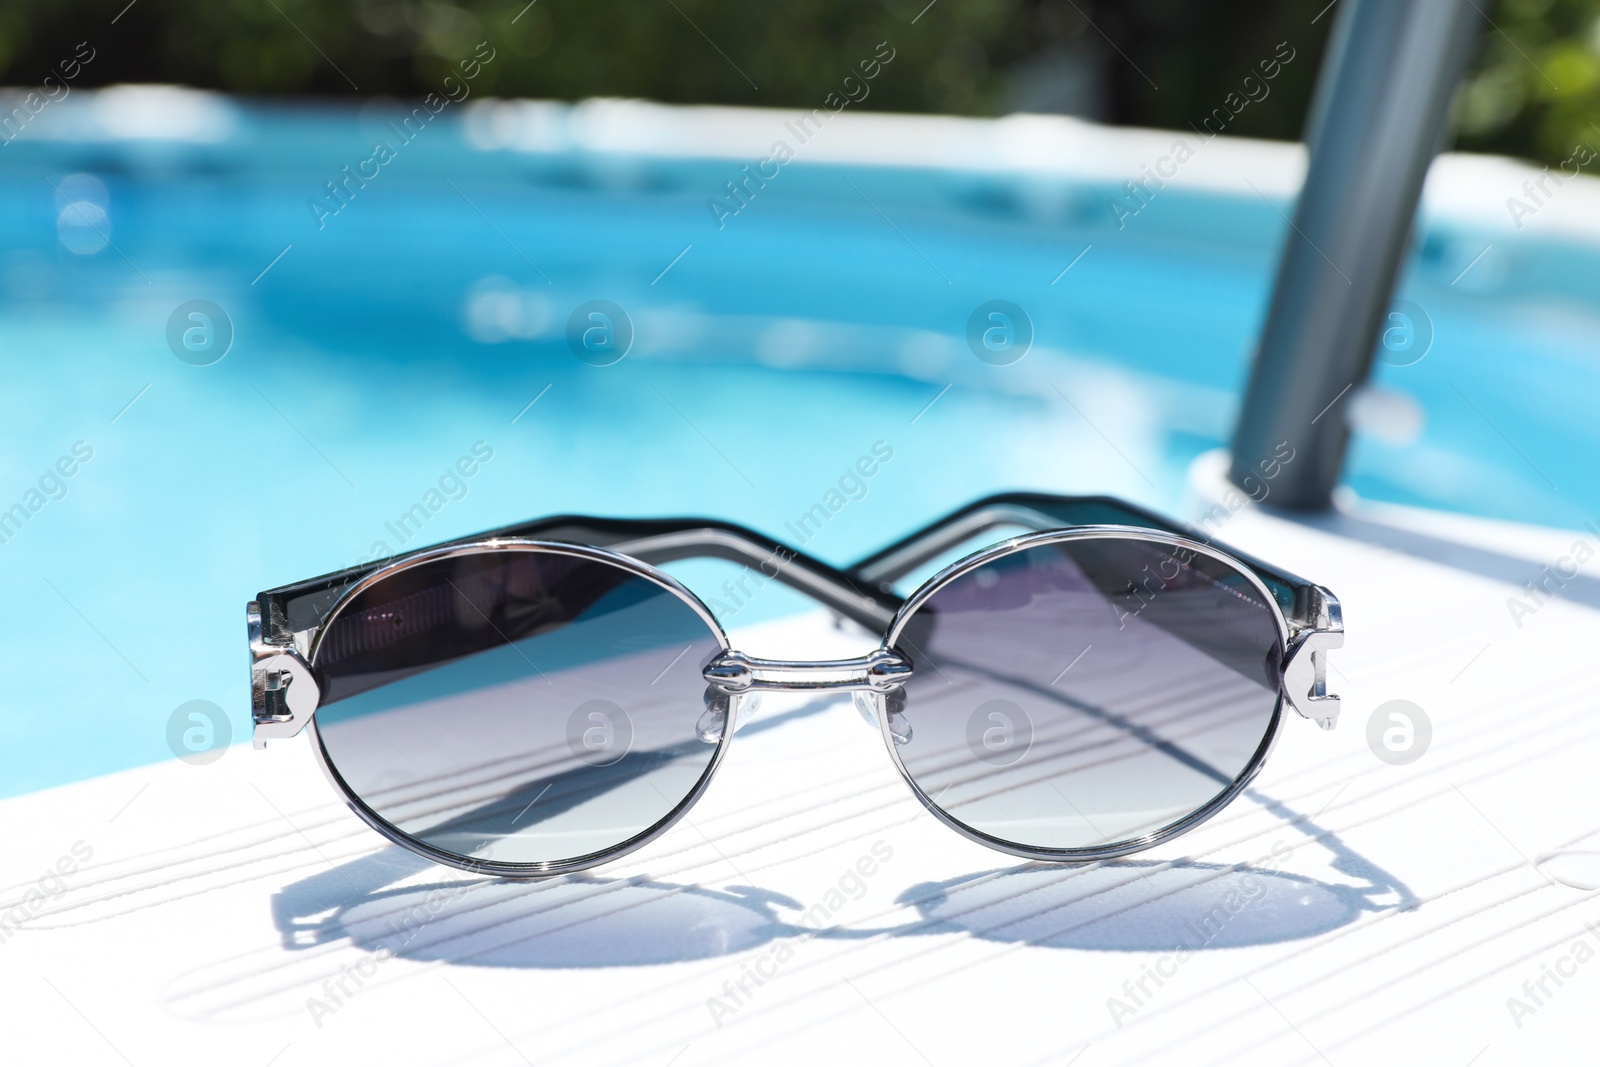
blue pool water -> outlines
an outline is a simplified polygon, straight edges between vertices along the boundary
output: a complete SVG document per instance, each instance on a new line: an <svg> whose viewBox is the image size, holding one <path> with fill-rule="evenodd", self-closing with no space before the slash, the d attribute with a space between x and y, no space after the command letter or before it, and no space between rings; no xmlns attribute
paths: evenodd
<svg viewBox="0 0 1600 1067"><path fill-rule="evenodd" d="M0 510L21 502L29 516L0 546L0 642L11 670L0 694L0 794L14 794L169 757L167 720L182 702L209 699L229 711L236 742L248 736L243 605L258 590L382 554L545 513L716 514L792 539L785 529L876 445L893 456L806 546L843 562L974 496L1003 488L1112 492L1165 509L1181 507L1186 464L1227 440L1285 222L1260 198L1168 195L1118 232L1099 188L975 173L795 164L720 231L705 204L732 172L727 161L476 151L446 115L320 227L307 205L327 179L369 154L371 113L234 106L232 132L214 141L31 140L0 148L0 324L7 415L0 427ZM1474 233L1421 234L1403 292L1432 319L1433 349L1419 364L1380 367L1379 382L1416 399L1426 424L1410 443L1356 442L1348 481L1368 497L1570 527L1595 516L1597 249L1530 240L1495 252L1460 286L1449 282L1487 241ZM968 316L993 298L1022 306L1037 332L1032 353L1011 367L984 364L967 349ZM599 298L623 307L634 325L633 351L615 366L592 366L573 356L565 334L574 307ZM197 299L222 307L234 335L226 358L206 367L176 359L166 335L175 308ZM736 625L791 611L795 603L771 587L736 611Z"/></svg>

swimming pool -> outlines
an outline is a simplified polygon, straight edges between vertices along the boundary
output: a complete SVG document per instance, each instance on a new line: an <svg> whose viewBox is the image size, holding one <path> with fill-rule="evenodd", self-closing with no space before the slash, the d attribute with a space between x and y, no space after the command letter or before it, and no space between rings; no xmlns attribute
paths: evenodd
<svg viewBox="0 0 1600 1067"><path fill-rule="evenodd" d="M441 118L381 166L369 165L374 140L393 137L396 104L345 110L254 105L206 95L115 90L72 97L0 151L0 311L7 382L0 509L22 506L0 543L1 637L12 671L0 703L0 794L15 794L168 757L167 719L185 700L208 699L229 710L236 742L248 734L242 604L259 589L391 552L546 513L717 514L776 534L834 490L843 501L806 547L842 562L975 495L1003 488L1112 492L1170 510L1182 506L1187 463L1227 439L1285 227L1282 177L1255 175L1265 195L1174 186L1119 229L1107 205L1121 181L994 164L897 166L847 153L797 158L721 217L707 205L760 156L653 142L632 152L616 107L544 108L509 127L493 106ZM1430 320L1431 350L1417 363L1404 354L1379 367L1378 383L1405 394L1393 439L1359 438L1347 480L1362 495L1517 520L1578 526L1595 498L1597 244L1435 223L1419 236L1402 292ZM1032 325L1032 351L1009 366L977 359L967 340L975 309L996 299L1019 305ZM626 358L604 367L577 358L568 338L574 310L595 299L624 309L634 337ZM792 610L781 591L765 588L747 604L724 597L737 625ZM873 450L889 456L860 487L840 479ZM232 332L227 350L174 355L192 328L202 347ZM209 301L226 318L176 316L190 301ZM1403 426L1415 408L1426 420L1412 441ZM758 130L781 126L781 117L751 113ZM654 122L696 109L655 109Z"/></svg>

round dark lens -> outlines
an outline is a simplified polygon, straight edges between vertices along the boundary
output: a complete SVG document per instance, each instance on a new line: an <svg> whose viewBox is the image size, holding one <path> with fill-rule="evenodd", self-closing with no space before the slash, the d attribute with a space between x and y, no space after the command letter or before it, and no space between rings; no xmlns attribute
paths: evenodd
<svg viewBox="0 0 1600 1067"><path fill-rule="evenodd" d="M550 550L509 548L432 560L390 575L357 594L328 624L312 660L325 697L315 719L324 753L341 778L370 811L415 840L460 857L514 865L577 860L628 843L661 823L697 789L715 761L719 733L704 741L695 728L706 711L703 667L724 648L711 626L676 592L611 563Z"/></svg>
<svg viewBox="0 0 1600 1067"><path fill-rule="evenodd" d="M896 734L911 733L895 748L911 780L948 816L981 834L1019 846L1041 850L1102 848L1126 843L1160 830L1207 806L1250 768L1276 720L1282 639L1274 609L1255 585L1229 565L1197 550L1126 537L1098 536L1035 545L991 560L943 585L908 618L894 644L915 663Z"/></svg>

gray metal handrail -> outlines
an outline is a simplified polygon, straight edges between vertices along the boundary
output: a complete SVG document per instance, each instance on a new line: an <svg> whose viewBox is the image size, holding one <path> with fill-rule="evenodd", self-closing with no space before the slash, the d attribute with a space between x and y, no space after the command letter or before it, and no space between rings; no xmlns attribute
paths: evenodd
<svg viewBox="0 0 1600 1067"><path fill-rule="evenodd" d="M1343 416L1351 395L1367 378L1411 232L1423 181L1444 136L1449 105L1483 18L1474 0L1341 0L1308 121L1309 166L1289 230L1233 444L1229 479L1241 485L1287 441L1295 453L1274 481L1273 504L1300 509L1326 509L1342 467L1350 433Z"/></svg>

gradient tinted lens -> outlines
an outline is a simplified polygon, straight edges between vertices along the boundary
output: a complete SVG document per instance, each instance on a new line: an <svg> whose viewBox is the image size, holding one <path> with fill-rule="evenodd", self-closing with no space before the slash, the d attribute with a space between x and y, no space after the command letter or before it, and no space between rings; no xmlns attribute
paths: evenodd
<svg viewBox="0 0 1600 1067"><path fill-rule="evenodd" d="M983 834L1031 849L1077 849L1121 844L1161 829L1204 807L1239 779L1261 748L1276 718L1281 639L1273 608L1250 581L1222 561L1184 548L1122 537L1093 537L1035 546L997 558L943 586L911 616L895 644L915 662L902 713L912 736L896 750L912 781L950 817Z"/></svg>
<svg viewBox="0 0 1600 1067"><path fill-rule="evenodd" d="M672 591L610 563L546 550L497 550L430 561L391 575L360 593L332 620L317 648L314 663L325 697L315 719L326 757L353 792L379 817L420 842L462 857L520 864L572 860L610 849L650 831L696 790L717 756L717 731L703 741L696 728L706 711L703 666L723 649L717 635L692 607Z"/></svg>

